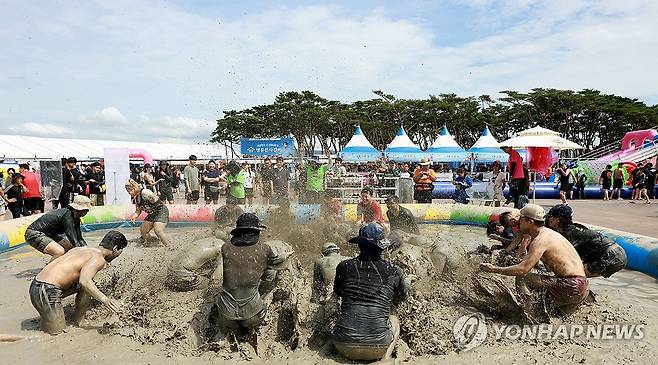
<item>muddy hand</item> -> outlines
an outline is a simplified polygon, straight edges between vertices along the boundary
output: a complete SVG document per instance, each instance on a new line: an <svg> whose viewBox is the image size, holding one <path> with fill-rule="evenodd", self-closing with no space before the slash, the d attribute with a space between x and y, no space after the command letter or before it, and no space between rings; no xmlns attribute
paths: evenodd
<svg viewBox="0 0 658 365"><path fill-rule="evenodd" d="M489 263L480 263L480 267L479 265L481 271L490 272L492 273L495 272L495 267L493 264Z"/></svg>
<svg viewBox="0 0 658 365"><path fill-rule="evenodd" d="M118 300L110 299L108 298L103 304L109 309L113 312L117 314L120 314L121 310L121 306Z"/></svg>

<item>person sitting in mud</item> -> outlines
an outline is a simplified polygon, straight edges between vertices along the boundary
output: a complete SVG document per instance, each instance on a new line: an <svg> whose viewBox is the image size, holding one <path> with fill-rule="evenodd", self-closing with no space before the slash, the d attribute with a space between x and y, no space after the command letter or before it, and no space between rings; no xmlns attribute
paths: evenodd
<svg viewBox="0 0 658 365"><path fill-rule="evenodd" d="M91 208L91 203L90 199L82 195L77 195L71 204L66 208L62 208L46 213L29 225L25 233L25 239L28 244L40 252L50 255L55 259L63 255L74 247L88 246L82 236L80 226L80 219L86 215Z"/></svg>
<svg viewBox="0 0 658 365"><path fill-rule="evenodd" d="M224 335L236 342L234 331L245 330L251 332L254 348L256 348L256 335L253 330L261 323L265 316L267 308L259 292L259 287L266 276L271 276L270 270L280 264L271 247L260 242L260 232L267 228L260 223L257 216L251 213L244 213L237 219L236 228L230 232L232 236L230 242L224 244L221 249L223 268L223 278L221 291L217 297L218 325ZM293 252L286 252L285 257L289 256Z"/></svg>
<svg viewBox="0 0 658 365"><path fill-rule="evenodd" d="M217 209L214 214L214 221L211 228L215 237L222 240L226 241L230 238L228 231L234 227L238 217L244 213L243 209L238 206L238 200L231 196L226 197L226 204Z"/></svg>
<svg viewBox="0 0 658 365"><path fill-rule="evenodd" d="M99 247L76 247L49 263L36 277L32 282L29 289L29 295L33 306L39 312L41 329L53 336L63 331L66 325L65 316L61 300L69 295L76 294L75 309L72 320L76 325L80 324L91 303L92 298L99 301L113 312L118 313L120 309L119 302L109 298L98 289L93 280L95 275L110 262L121 254L123 248L127 247L127 239L121 232L111 231L104 236Z"/></svg>
<svg viewBox="0 0 658 365"><path fill-rule="evenodd" d="M361 191L360 195L361 199L357 207L357 215L359 218L359 222L363 224L368 224L372 222L375 222L381 225L384 225L384 219L381 208L380 204L373 198L373 189L370 187L364 187Z"/></svg>
<svg viewBox="0 0 658 365"><path fill-rule="evenodd" d="M169 211L167 207L159 198L157 194L150 190L142 188L140 184L130 178L125 185L126 190L132 198L136 208L135 212L129 217L133 225L143 210L147 214L140 228L141 242L146 243L152 241L153 237L149 234L152 229L163 245L167 246L171 246L170 241L165 231L166 226L169 221Z"/></svg>
<svg viewBox="0 0 658 365"><path fill-rule="evenodd" d="M490 263L481 263L479 268L483 271L517 277L518 288L521 294L529 295L528 285L532 289L545 288L557 306L565 312L575 309L585 300L588 294L588 283L581 260L573 246L563 237L558 233L544 226L544 210L541 206L534 204L529 204L520 210L520 232L531 236L532 240L529 245L527 254L520 263L506 267L495 266ZM531 269L541 261L555 275L546 275L530 273Z"/></svg>
<svg viewBox="0 0 658 365"><path fill-rule="evenodd" d="M339 319L333 331L333 343L338 352L349 360L370 361L390 358L398 340L400 330L398 318L390 313L393 303L405 299L410 289L410 283L406 280L400 267L382 259L382 253L390 246L390 241L386 239L383 227L373 222L361 228L358 236L349 241L358 244L361 253L355 258L343 261L337 265L333 292L342 299Z"/></svg>
<svg viewBox="0 0 658 365"><path fill-rule="evenodd" d="M627 257L623 248L598 232L592 230L580 224L573 222L573 212L571 206L559 204L551 208L546 217L547 226L560 233L573 245L583 262L585 272L587 277L595 277L602 276L607 278L626 267L627 263Z"/></svg>
<svg viewBox="0 0 658 365"><path fill-rule="evenodd" d="M386 198L387 214L386 212L389 222L391 231L399 230L413 234L420 234L419 229L414 217L410 210L401 206L399 197L395 195L391 195Z"/></svg>
<svg viewBox="0 0 658 365"><path fill-rule="evenodd" d="M349 258L340 254L340 248L335 243L327 242L322 246L322 256L315 261L313 273L313 282L311 302L316 303L325 303L333 292L333 286L336 273L336 268L339 263Z"/></svg>
<svg viewBox="0 0 658 365"><path fill-rule="evenodd" d="M207 287L216 264L221 252L221 248L224 242L213 238L194 243L184 248L173 260L169 265L166 283L169 288L176 291L189 291L201 289Z"/></svg>

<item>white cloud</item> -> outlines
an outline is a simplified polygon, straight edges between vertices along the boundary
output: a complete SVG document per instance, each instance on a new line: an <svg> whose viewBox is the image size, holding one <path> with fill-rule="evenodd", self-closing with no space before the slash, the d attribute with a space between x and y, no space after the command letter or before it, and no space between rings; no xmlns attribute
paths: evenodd
<svg viewBox="0 0 658 365"><path fill-rule="evenodd" d="M85 132L139 138L207 139L222 110L267 103L280 91L310 89L328 97L346 101L372 97L372 89L381 89L401 97L422 97L443 92L454 92L467 95L494 94L503 89L527 90L532 87L593 88L656 102L658 78L652 62L658 58L658 2L650 0L603 1L539 0L446 0L476 9L477 19L466 19L481 36L459 46L442 46L428 22L392 18L381 10L359 15L337 6L276 7L230 20L192 13L160 1L138 0L51 6L16 1L0 14L0 39L3 51L0 55L0 123L0 132L10 130L5 126L24 123L21 130L39 130L43 133L66 133L80 126L94 125ZM59 128L33 128L35 119Z"/></svg>

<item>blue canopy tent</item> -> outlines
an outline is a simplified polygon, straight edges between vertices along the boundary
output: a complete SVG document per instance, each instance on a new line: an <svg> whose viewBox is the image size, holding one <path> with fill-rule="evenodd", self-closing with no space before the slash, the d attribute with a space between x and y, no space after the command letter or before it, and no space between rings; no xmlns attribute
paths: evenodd
<svg viewBox="0 0 658 365"><path fill-rule="evenodd" d="M448 163L454 165L458 165L469 156L463 148L457 144L457 143L448 131L445 125L441 130L438 137L428 149L427 152L431 157L433 162Z"/></svg>
<svg viewBox="0 0 658 365"><path fill-rule="evenodd" d="M417 162L427 157L427 154L421 150L418 146L413 143L406 133L403 127L401 127L396 136L387 147L384 152L385 158L398 162Z"/></svg>
<svg viewBox="0 0 658 365"><path fill-rule="evenodd" d="M340 151L339 155L345 162L370 162L378 160L382 154L372 146L363 133L360 126L356 126L354 134L344 148Z"/></svg>
<svg viewBox="0 0 658 365"><path fill-rule="evenodd" d="M500 161L504 163L508 160L508 155L498 147L500 145L492 135L488 127L485 127L480 137L467 152L472 154L475 161L488 163L489 162Z"/></svg>

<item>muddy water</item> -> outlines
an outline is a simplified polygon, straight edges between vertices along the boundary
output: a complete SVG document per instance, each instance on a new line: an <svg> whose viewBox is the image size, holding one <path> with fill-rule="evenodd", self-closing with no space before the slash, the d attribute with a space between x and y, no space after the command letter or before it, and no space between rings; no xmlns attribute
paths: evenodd
<svg viewBox="0 0 658 365"><path fill-rule="evenodd" d="M108 363L113 364L136 363L218 363L246 360L258 363L267 359L268 363L316 363L343 362L330 348L320 346L312 341L312 319L317 307L308 303L311 265L323 242L318 227L308 226L290 235L303 276L299 278L287 278L282 286L296 290L283 290L275 294L261 335L264 345L257 356L247 346L238 353L203 346L210 340L203 337L208 302L213 290L184 293L172 293L162 288L163 267L177 251L156 247L134 247L134 242L97 280L98 285L123 301L129 318L110 316L103 308L97 307L91 310L83 328L70 327L67 333L53 338L38 331L37 313L30 304L27 289L30 280L45 263L45 259L28 247L0 256L0 280L3 284L3 294L0 300L0 333L26 336L24 340L11 343L0 343L0 356L4 363ZM654 279L640 273L624 271L609 279L592 279L591 286L597 297L597 302L586 306L564 323L646 323L647 334L643 340L631 342L570 340L557 342L509 341L487 341L480 347L465 353L456 351L452 339L452 325L459 316L476 310L464 297L464 289L476 263L458 258L486 241L483 229L463 226L440 226L422 225L423 234L433 237L452 261L450 269L461 274L428 278L415 289L409 301L399 308L403 330L398 359L421 363L435 363L438 359L453 363L494 362L507 363L545 363L568 362L593 363L650 363L658 356L655 329L658 324L654 314L658 312L658 286ZM182 228L170 231L177 246L181 247L209 234L204 228ZM90 243L98 243L104 232L96 232L86 235ZM354 254L354 247L344 242L338 242L346 255ZM505 321L497 313L487 313L487 320L494 322ZM129 239L137 238L139 232L129 229L124 231ZM217 277L213 289L222 282ZM64 301L66 306L73 302L70 298Z"/></svg>

